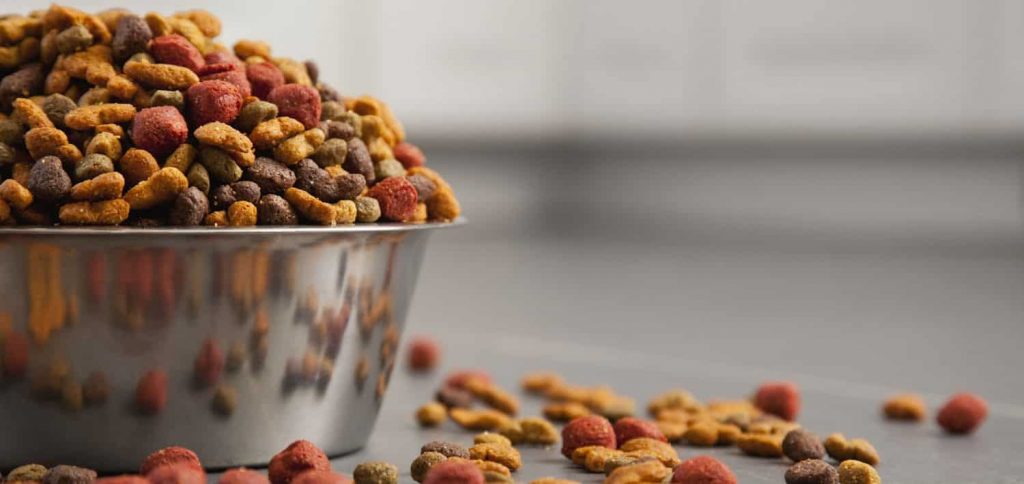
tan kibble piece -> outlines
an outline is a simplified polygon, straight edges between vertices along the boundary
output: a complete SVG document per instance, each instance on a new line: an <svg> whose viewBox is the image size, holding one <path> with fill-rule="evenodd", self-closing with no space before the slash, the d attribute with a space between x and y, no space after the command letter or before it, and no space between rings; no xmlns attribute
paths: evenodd
<svg viewBox="0 0 1024 484"><path fill-rule="evenodd" d="M508 446L512 446L513 444L510 439L499 433L483 432L474 436L474 444L489 443L499 444Z"/></svg>
<svg viewBox="0 0 1024 484"><path fill-rule="evenodd" d="M841 463L838 468L839 484L881 484L881 479L876 470L871 466L859 461L853 460L848 460Z"/></svg>
<svg viewBox="0 0 1024 484"><path fill-rule="evenodd" d="M551 445L559 442L559 432L551 422L539 417L528 417L519 421L520 428L522 429L522 442L527 444L536 445Z"/></svg>
<svg viewBox="0 0 1024 484"><path fill-rule="evenodd" d="M188 170L195 160L198 154L198 151L192 144L184 143L174 150L165 161L164 167L172 167L177 169L183 173L188 173Z"/></svg>
<svg viewBox="0 0 1024 484"><path fill-rule="evenodd" d="M543 409L544 416L556 422L567 422L579 417L585 416L591 414L590 410L584 405L576 402L558 402L546 405Z"/></svg>
<svg viewBox="0 0 1024 484"><path fill-rule="evenodd" d="M702 406L692 394L685 390L681 389L674 389L661 394L653 398L648 405L648 412L653 416L657 417L660 412L667 410L681 410L687 412L695 412L701 410Z"/></svg>
<svg viewBox="0 0 1024 484"><path fill-rule="evenodd" d="M184 174L174 168L162 168L146 180L133 187L126 193L124 198L131 206L132 210L144 210L173 201L177 195L186 189L188 185L188 181Z"/></svg>
<svg viewBox="0 0 1024 484"><path fill-rule="evenodd" d="M137 148L129 148L120 159L118 165L118 169L124 174L125 180L128 186L133 186L149 178L161 168L155 158L147 151Z"/></svg>
<svg viewBox="0 0 1024 484"><path fill-rule="evenodd" d="M451 189L451 187L443 178L440 174L432 169L425 166L415 166L417 167L412 167L407 170L407 175L421 175L431 180L436 185L439 190L444 188Z"/></svg>
<svg viewBox="0 0 1024 484"><path fill-rule="evenodd" d="M512 471L507 467L498 462L479 459L471 459L471 462L479 468L485 475L485 480L488 472L506 478L511 476ZM506 482L505 479L499 482ZM487 480L488 483L493 481Z"/></svg>
<svg viewBox="0 0 1024 484"><path fill-rule="evenodd" d="M132 100L140 90L140 86L124 75L115 75L108 80L105 86L108 90L110 94L119 99L126 100Z"/></svg>
<svg viewBox="0 0 1024 484"><path fill-rule="evenodd" d="M258 149L264 150L271 149L281 142L305 131L303 124L293 118L283 116L259 123L250 133L250 137L254 146Z"/></svg>
<svg viewBox="0 0 1024 484"><path fill-rule="evenodd" d="M284 197L293 207L297 211L305 218L323 225L334 225L337 215L337 211L334 205L323 202L307 192L293 187L285 191Z"/></svg>
<svg viewBox="0 0 1024 484"><path fill-rule="evenodd" d="M24 210L33 202L33 194L23 185L14 179L7 179L0 186L0 197L12 207L18 210Z"/></svg>
<svg viewBox="0 0 1024 484"><path fill-rule="evenodd" d="M258 56L266 59L270 59L271 50L270 45L266 42L255 40L242 39L236 42L233 49L236 56L241 59L245 59L252 56Z"/></svg>
<svg viewBox="0 0 1024 484"><path fill-rule="evenodd" d="M521 382L521 386L523 390L529 393L543 395L552 389L560 386L564 384L563 378L557 374L552 372L536 372L524 376Z"/></svg>
<svg viewBox="0 0 1024 484"><path fill-rule="evenodd" d="M229 225L229 221L225 210L219 210L221 211L210 212L204 219L204 225L208 226L219 227L225 227Z"/></svg>
<svg viewBox="0 0 1024 484"><path fill-rule="evenodd" d="M494 443L479 443L474 445L469 449L470 457L475 459L499 463L512 471L518 470L522 465L520 453L513 447L509 445Z"/></svg>
<svg viewBox="0 0 1024 484"><path fill-rule="evenodd" d="M570 457L570 461L575 465L583 467L589 454L593 452L609 452L607 451L618 452L614 449L610 449L602 446L591 445L589 446L584 446L574 449Z"/></svg>
<svg viewBox="0 0 1024 484"><path fill-rule="evenodd" d="M145 15L144 19L150 28L154 37L165 35L173 33L172 28L166 18L159 14L154 12L150 12Z"/></svg>
<svg viewBox="0 0 1024 484"><path fill-rule="evenodd" d="M25 134L24 141L29 153L33 159L38 159L50 155L58 156L63 146L68 145L68 140L66 134L62 131L52 127L40 127L31 129Z"/></svg>
<svg viewBox="0 0 1024 484"><path fill-rule="evenodd" d="M125 180L121 173L117 172L109 172L81 182L72 186L70 196L71 200L82 201L96 201L120 198L125 185Z"/></svg>
<svg viewBox="0 0 1024 484"><path fill-rule="evenodd" d="M429 402L418 409L415 414L416 419L420 426L425 427L435 427L443 423L447 417L447 414L445 406L437 402Z"/></svg>
<svg viewBox="0 0 1024 484"><path fill-rule="evenodd" d="M47 76L44 82L44 94L63 93L69 89L71 79L69 74L63 70L54 68Z"/></svg>
<svg viewBox="0 0 1024 484"><path fill-rule="evenodd" d="M874 466L880 462L880 458L876 449L867 440L861 439L853 439L847 440L843 434L839 433L833 433L826 438L824 442L824 446L828 454L837 461L856 460Z"/></svg>
<svg viewBox="0 0 1024 484"><path fill-rule="evenodd" d="M199 49L201 53L207 53L208 49L208 41L200 28L188 18L176 17L165 18L165 19L174 32L184 37L192 44Z"/></svg>
<svg viewBox="0 0 1024 484"><path fill-rule="evenodd" d="M489 406L510 415L514 415L518 412L519 406L519 402L513 395L494 384L482 379L472 378L467 381L465 385L465 389Z"/></svg>
<svg viewBox="0 0 1024 484"><path fill-rule="evenodd" d="M625 453L619 450L605 448L603 447L594 447L587 452L582 465L585 470L592 473L603 473L606 466L610 460L622 457Z"/></svg>
<svg viewBox="0 0 1024 484"><path fill-rule="evenodd" d="M374 138L381 138L388 147L395 146L395 137L388 126L384 123L383 119L375 115L365 115L361 120L363 137L368 144L372 143Z"/></svg>
<svg viewBox="0 0 1024 484"><path fill-rule="evenodd" d="M785 434L772 434L748 433L740 436L736 442L737 447L745 454L757 457L781 457L783 453L781 444Z"/></svg>
<svg viewBox="0 0 1024 484"><path fill-rule="evenodd" d="M228 222L230 226L243 227L255 226L257 222L257 209L255 205L247 201L237 201L230 205L227 211Z"/></svg>
<svg viewBox="0 0 1024 484"><path fill-rule="evenodd" d="M688 428L687 424L678 422L657 420L655 423L659 429L666 437L669 442L676 443L682 441Z"/></svg>
<svg viewBox="0 0 1024 484"><path fill-rule="evenodd" d="M135 106L128 104L123 104L111 103L86 106L82 106L67 113L64 118L65 123L70 129L85 130L91 129L102 124L112 124L125 123L133 120L136 110Z"/></svg>
<svg viewBox="0 0 1024 484"><path fill-rule="evenodd" d="M566 479L562 479L551 477L546 477L538 479L533 480L528 484L580 484L580 482Z"/></svg>
<svg viewBox="0 0 1024 484"><path fill-rule="evenodd" d="M465 429L479 431L495 431L508 423L510 419L506 414L495 410L487 409L482 409L476 410L457 408L453 408L449 410L449 415L452 420Z"/></svg>
<svg viewBox="0 0 1024 484"><path fill-rule="evenodd" d="M93 136L86 146L86 154L103 154L115 162L121 159L122 151L122 146L118 137L114 134L107 132L100 132Z"/></svg>
<svg viewBox="0 0 1024 484"><path fill-rule="evenodd" d="M388 104L381 101L379 101L380 108L381 110L379 114L384 121L389 130L393 133L395 143L400 143L406 139L406 134L402 124L393 113Z"/></svg>
<svg viewBox="0 0 1024 484"><path fill-rule="evenodd" d="M434 193L426 202L426 206L428 218L432 220L447 221L455 220L461 213L461 207L452 190L451 189L441 188Z"/></svg>
<svg viewBox="0 0 1024 484"><path fill-rule="evenodd" d="M220 122L210 122L196 129L194 133L197 140L204 144L217 147L227 151L248 152L252 151L253 147L252 141L244 134L227 124Z"/></svg>
<svg viewBox="0 0 1024 484"><path fill-rule="evenodd" d="M27 185L28 181L29 174L31 169L31 164L26 162L19 162L14 164L12 168L12 173L11 178L16 181L23 186Z"/></svg>
<svg viewBox="0 0 1024 484"><path fill-rule="evenodd" d="M303 85L312 85L312 81L304 64L293 59L277 57L271 60L281 71L285 79L286 83L291 83Z"/></svg>
<svg viewBox="0 0 1024 484"><path fill-rule="evenodd" d="M367 147L372 161L377 162L384 160L394 159L394 153L390 146L383 138L376 138L367 143Z"/></svg>
<svg viewBox="0 0 1024 484"><path fill-rule="evenodd" d="M149 88L165 90L182 90L199 82L198 76L192 71L185 67L168 64L153 64L134 61L129 61L124 66L124 73L133 80Z"/></svg>
<svg viewBox="0 0 1024 484"><path fill-rule="evenodd" d="M21 119L29 128L55 128L53 123L39 105L27 98L19 98L13 101L13 114L17 119Z"/></svg>
<svg viewBox="0 0 1024 484"><path fill-rule="evenodd" d="M197 9L175 13L174 17L178 17L188 19L198 27L204 36L212 38L219 36L221 32L221 21L215 15L205 10Z"/></svg>
<svg viewBox="0 0 1024 484"><path fill-rule="evenodd" d="M668 479L672 474L672 470L665 467L660 463L655 460L632 465L620 467L614 470L605 480L605 484L620 484L661 483Z"/></svg>
<svg viewBox="0 0 1024 484"><path fill-rule="evenodd" d="M904 394L894 396L886 401L883 406L883 413L888 419L897 420L920 421L925 419L927 412L925 403L919 396L912 394Z"/></svg>
<svg viewBox="0 0 1024 484"><path fill-rule="evenodd" d="M95 127L94 131L98 134L104 133L108 133L113 135L120 139L125 135L124 128L117 124L103 124Z"/></svg>
<svg viewBox="0 0 1024 484"><path fill-rule="evenodd" d="M70 203L61 206L59 212L59 219L61 223L71 225L118 225L127 219L130 209L129 204L121 199L91 202L86 201Z"/></svg>
<svg viewBox="0 0 1024 484"><path fill-rule="evenodd" d="M625 453L639 457L648 456L656 458L665 466L671 468L678 466L681 462L676 451L670 444L655 439L645 438L634 438L624 443L620 444L619 450Z"/></svg>
<svg viewBox="0 0 1024 484"><path fill-rule="evenodd" d="M76 145L68 143L57 148L55 155L63 161L69 163L73 163L78 161L82 158L82 154Z"/></svg>
<svg viewBox="0 0 1024 484"><path fill-rule="evenodd" d="M325 141L325 135L323 131L318 128L313 128L301 134L296 135L278 144L273 150L274 158L279 161L288 165L293 165L304 159L312 155L316 150Z"/></svg>

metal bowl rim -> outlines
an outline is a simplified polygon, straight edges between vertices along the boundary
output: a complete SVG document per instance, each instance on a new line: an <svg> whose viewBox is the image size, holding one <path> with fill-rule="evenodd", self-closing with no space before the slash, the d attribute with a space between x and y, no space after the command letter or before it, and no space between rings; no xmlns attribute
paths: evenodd
<svg viewBox="0 0 1024 484"><path fill-rule="evenodd" d="M73 227L69 226L53 227L0 227L0 238L7 236L115 236L177 236L270 235L318 235L343 234L388 233L441 229L463 225L467 222L463 216L451 222L407 223L379 223L327 226L267 226L245 227L165 227L149 228L127 227Z"/></svg>

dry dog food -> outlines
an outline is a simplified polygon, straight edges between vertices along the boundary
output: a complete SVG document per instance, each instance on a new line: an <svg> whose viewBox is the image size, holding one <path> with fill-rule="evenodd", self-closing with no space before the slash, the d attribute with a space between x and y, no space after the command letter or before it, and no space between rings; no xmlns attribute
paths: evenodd
<svg viewBox="0 0 1024 484"><path fill-rule="evenodd" d="M416 419L419 424L424 427L434 427L439 425L444 422L447 416L447 410L444 405L437 402L430 402L420 407L415 414Z"/></svg>
<svg viewBox="0 0 1024 484"><path fill-rule="evenodd" d="M878 453L874 447L867 441L863 439L853 439L847 440L843 434L839 433L833 433L826 438L824 442L824 447L830 457L837 461L856 460L873 466L878 464L880 460Z"/></svg>
<svg viewBox="0 0 1024 484"><path fill-rule="evenodd" d="M86 468L67 465L58 465L49 469L42 477L42 484L91 484L97 477L96 471Z"/></svg>
<svg viewBox="0 0 1024 484"><path fill-rule="evenodd" d="M881 484L881 479L876 470L871 466L865 463L855 460L849 460L841 463L838 468L838 478L840 484Z"/></svg>
<svg viewBox="0 0 1024 484"><path fill-rule="evenodd" d="M605 484L647 484L645 483L657 484L661 483L668 479L672 474L672 470L655 461L648 461L636 464L620 467L614 470L605 480Z"/></svg>
<svg viewBox="0 0 1024 484"><path fill-rule="evenodd" d="M674 484L735 484L738 482L736 477L729 467L714 457L708 456L698 456L685 460L674 470L671 482Z"/></svg>
<svg viewBox="0 0 1024 484"><path fill-rule="evenodd" d="M825 452L825 448L820 439L814 434L803 429L794 429L787 433L783 440L782 445L783 453L790 459L795 462L812 459L823 459Z"/></svg>
<svg viewBox="0 0 1024 484"><path fill-rule="evenodd" d="M371 461L359 464L353 471L353 477L356 484L398 484L398 468L392 464L381 461Z"/></svg>
<svg viewBox="0 0 1024 484"><path fill-rule="evenodd" d="M160 412L166 404L167 394L167 374L161 370L150 370L141 377L136 387L135 396L135 403L138 410L145 414L155 414Z"/></svg>
<svg viewBox="0 0 1024 484"><path fill-rule="evenodd" d="M435 452L449 458L454 457L469 459L470 457L469 451L464 447L456 443L441 441L434 441L424 444L421 448L421 453Z"/></svg>
<svg viewBox="0 0 1024 484"><path fill-rule="evenodd" d="M615 422L614 427L616 439L620 446L624 443L636 438L644 437L667 442L667 438L653 422L647 421L632 417L625 417Z"/></svg>
<svg viewBox="0 0 1024 484"><path fill-rule="evenodd" d="M900 394L892 397L884 402L883 407L883 415L887 418L893 420L921 421L925 419L927 412L926 406L924 402L919 396L912 394Z"/></svg>
<svg viewBox="0 0 1024 484"><path fill-rule="evenodd" d="M272 484L289 484L295 477L304 472L312 470L319 471L331 471L330 463L324 452L308 441L300 440L294 442L272 458L268 466L268 476Z"/></svg>
<svg viewBox="0 0 1024 484"><path fill-rule="evenodd" d="M432 370L437 366L440 360L441 350L437 342L431 338L425 336L421 336L411 340L408 346L408 365L411 370L419 372Z"/></svg>
<svg viewBox="0 0 1024 484"><path fill-rule="evenodd" d="M470 458L476 460L495 462L502 465L512 471L518 470L522 464L520 453L515 448L510 445L505 443L487 442L474 444L469 450Z"/></svg>
<svg viewBox="0 0 1024 484"><path fill-rule="evenodd" d="M265 475L260 472L244 468L235 468L227 471L219 477L219 482L225 484L269 484L269 480Z"/></svg>
<svg viewBox="0 0 1024 484"><path fill-rule="evenodd" d="M159 467L174 465L181 465L203 472L203 467L198 456L192 450L182 447L168 447L159 450L146 457L140 467L139 474L146 475Z"/></svg>
<svg viewBox="0 0 1024 484"><path fill-rule="evenodd" d="M754 398L754 402L757 408L766 413L777 416L788 421L794 421L799 412L801 402L799 390L795 384L790 382L769 382L762 385L758 388Z"/></svg>
<svg viewBox="0 0 1024 484"><path fill-rule="evenodd" d="M818 459L808 459L797 462L788 468L784 476L786 484L838 484L839 480L839 475L834 467L822 460Z"/></svg>
<svg viewBox="0 0 1024 484"><path fill-rule="evenodd" d="M417 482L423 482L424 479L428 471L435 465L448 459L446 456L437 452L429 451L421 453L411 464L410 469L411 477Z"/></svg>
<svg viewBox="0 0 1024 484"><path fill-rule="evenodd" d="M145 476L148 481L154 484L203 484L206 480L206 474L201 470L197 470L190 466L178 464L172 464L157 467Z"/></svg>
<svg viewBox="0 0 1024 484"><path fill-rule="evenodd" d="M431 467L422 482L425 484L484 484L486 481L482 471L475 464L468 460L456 460L450 459L443 462L438 463Z"/></svg>
<svg viewBox="0 0 1024 484"><path fill-rule="evenodd" d="M588 446L599 446L611 449L616 449L616 440L614 428L606 418L599 416L584 416L571 421L562 430L562 455L569 459L577 448Z"/></svg>
<svg viewBox="0 0 1024 484"><path fill-rule="evenodd" d="M141 17L119 9L92 15L56 4L29 16L2 17L0 58L0 167L0 181L15 180L32 196L3 190L0 222L25 224L102 225L197 225L214 212L207 226L279 225L305 223L329 225L349 223L447 221L458 217L460 208L448 183L427 167L425 154L407 140L405 131L388 105L370 96L342 96L320 79L317 65L271 54L270 45L258 40L240 40L231 48L217 42L221 22L207 11L195 10L164 17L154 12ZM221 187L245 179L259 184L266 201L259 197L235 208L200 201ZM104 198L85 200L68 195L72 181L81 182L106 173L119 173L125 179L121 192L105 192ZM308 163L328 171L316 171L314 187L298 186L310 197L284 195ZM160 169L177 171L180 177L165 174L153 179ZM199 190L177 201L187 187Z"/></svg>
<svg viewBox="0 0 1024 484"><path fill-rule="evenodd" d="M948 432L954 434L968 434L973 432L983 423L987 416L988 408L986 401L977 395L966 393L958 393L951 397L941 408L936 418L939 425Z"/></svg>

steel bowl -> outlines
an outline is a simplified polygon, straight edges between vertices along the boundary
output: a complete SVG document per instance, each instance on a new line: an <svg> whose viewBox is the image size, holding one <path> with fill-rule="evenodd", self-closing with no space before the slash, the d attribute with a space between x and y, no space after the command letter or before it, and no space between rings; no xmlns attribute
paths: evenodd
<svg viewBox="0 0 1024 484"><path fill-rule="evenodd" d="M216 229L48 228L0 228L0 325L2 380L0 384L0 467L7 468L27 463L83 465L107 472L133 471L150 452L174 444L194 449L210 469L262 464L293 440L308 439L333 456L355 451L367 441L385 393L428 237L434 230L454 224L380 225L362 226Z"/></svg>

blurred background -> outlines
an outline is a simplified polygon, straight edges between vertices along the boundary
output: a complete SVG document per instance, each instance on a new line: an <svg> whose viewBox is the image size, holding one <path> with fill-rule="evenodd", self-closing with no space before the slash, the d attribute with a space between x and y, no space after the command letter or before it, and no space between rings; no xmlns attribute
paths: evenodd
<svg viewBox="0 0 1024 484"><path fill-rule="evenodd" d="M434 333L451 345L470 347L484 334L494 337L488 351L515 353L555 367L562 358L598 365L663 362L707 375L795 378L812 391L876 396L897 389L917 389L934 401L954 390L969 389L990 397L994 412L1024 417L1018 377L1006 369L1024 366L1024 273L1021 158L1024 132L1024 3L1010 0L805 0L749 1L473 0L157 1L69 1L85 10L124 5L138 11L207 8L224 18L224 39L257 38L270 41L276 54L318 60L322 79L348 94L373 93L389 102L434 166L454 184L470 224L437 235L424 267L413 313L413 331ZM38 1L4 0L11 10L39 9Z"/></svg>

